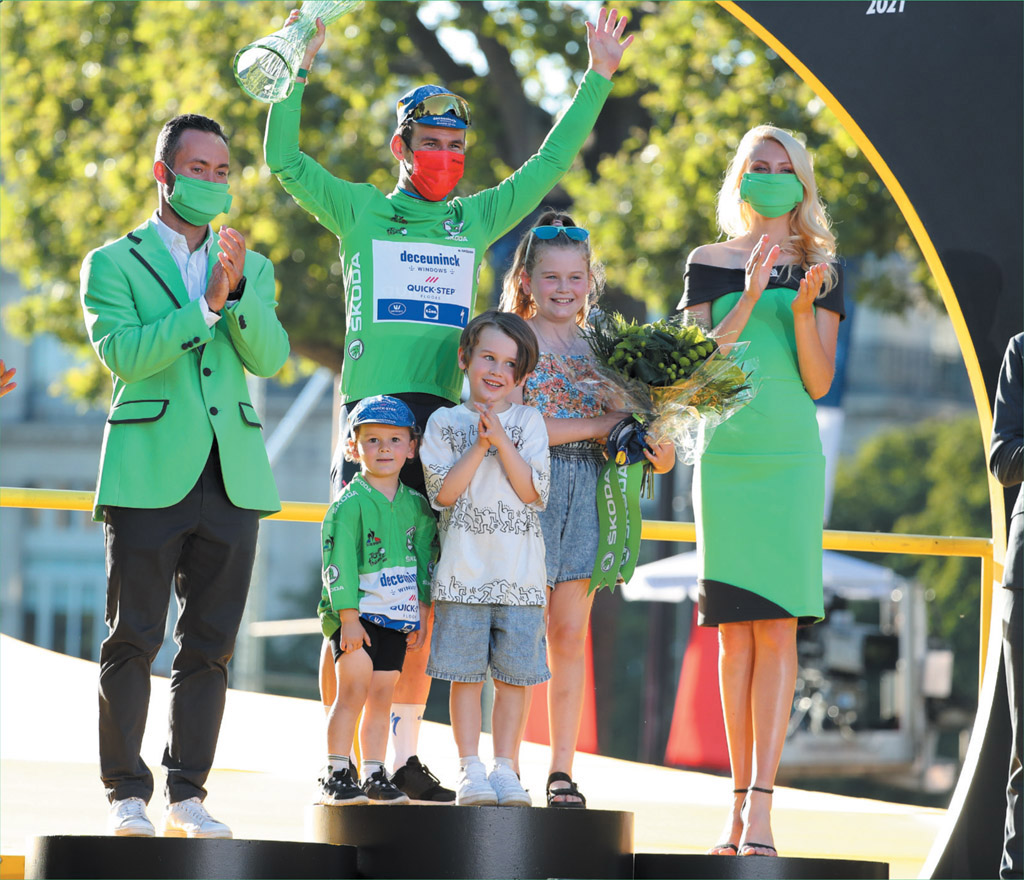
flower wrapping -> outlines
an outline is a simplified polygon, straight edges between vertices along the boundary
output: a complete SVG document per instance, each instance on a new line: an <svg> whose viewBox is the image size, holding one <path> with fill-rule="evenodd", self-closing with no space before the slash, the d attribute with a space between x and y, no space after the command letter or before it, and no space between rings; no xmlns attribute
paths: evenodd
<svg viewBox="0 0 1024 880"><path fill-rule="evenodd" d="M730 344L727 351L694 324L684 324L679 316L644 324L625 320L620 313L600 314L583 333L598 365L599 379L581 377L580 382L609 409L631 411L655 444L670 442L676 447L678 459L692 466L707 447L715 429L753 399L757 392L756 360L745 357L748 342Z"/></svg>

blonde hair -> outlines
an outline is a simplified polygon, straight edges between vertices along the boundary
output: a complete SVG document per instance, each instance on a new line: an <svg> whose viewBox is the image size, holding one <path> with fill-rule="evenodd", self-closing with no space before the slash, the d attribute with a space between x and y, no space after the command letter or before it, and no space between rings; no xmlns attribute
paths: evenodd
<svg viewBox="0 0 1024 880"><path fill-rule="evenodd" d="M717 200L717 221L721 230L732 237L739 237L750 230L755 214L751 206L740 199L740 184L749 167L752 151L762 142L772 140L779 144L788 154L794 172L803 186L804 194L802 201L789 215L789 237L782 243L783 247L797 255L796 264L806 269L817 263L825 263L828 267L820 295L824 295L836 284L838 277L834 264L836 257L836 239L831 230L831 223L817 190L814 174L812 157L805 147L791 132L769 125L760 125L750 130L743 136L727 169Z"/></svg>
<svg viewBox="0 0 1024 880"><path fill-rule="evenodd" d="M504 275L499 308L503 311L511 312L527 320L536 315L536 305L531 294L524 289L522 282L522 274L531 275L541 254L548 248L558 248L576 251L583 255L587 263L589 279L589 294L576 317L577 324L584 326L590 310L600 294L604 281L604 267L592 257L589 237L582 241L571 240L567 235L557 235L551 239L541 239L534 235L531 227L521 239L515 251L511 266ZM573 227L577 225L570 215L546 208L537 219L535 226L552 226Z"/></svg>

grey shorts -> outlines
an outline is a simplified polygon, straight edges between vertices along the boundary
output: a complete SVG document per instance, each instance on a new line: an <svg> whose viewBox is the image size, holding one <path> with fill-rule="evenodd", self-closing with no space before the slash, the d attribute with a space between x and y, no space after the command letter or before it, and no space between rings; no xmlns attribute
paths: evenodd
<svg viewBox="0 0 1024 880"><path fill-rule="evenodd" d="M551 488L546 508L539 515L545 546L547 585L551 587L566 581L587 580L591 577L598 545L599 531L596 495L598 475L605 462L600 446L590 442L581 442L550 447L551 459Z"/></svg>
<svg viewBox="0 0 1024 880"><path fill-rule="evenodd" d="M548 680L550 676L546 661L545 610L543 606L515 606L462 603L435 601L433 632L427 674L432 677L454 682L473 683L485 681L488 667L494 679L516 686L531 686Z"/></svg>

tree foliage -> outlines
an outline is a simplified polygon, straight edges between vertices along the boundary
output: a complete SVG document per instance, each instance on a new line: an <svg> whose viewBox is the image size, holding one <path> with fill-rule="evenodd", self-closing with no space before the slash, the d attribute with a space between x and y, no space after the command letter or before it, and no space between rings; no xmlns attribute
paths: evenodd
<svg viewBox="0 0 1024 880"><path fill-rule="evenodd" d="M976 417L966 416L954 421L929 421L908 429L897 429L879 435L865 443L852 461L841 463L837 474L831 528L852 530L939 535L986 536L992 532L984 450ZM954 699L973 707L977 694L980 611L978 561L974 559L871 554L864 556L924 585L933 599L929 606L929 632L946 640L954 649Z"/></svg>
<svg viewBox="0 0 1024 880"><path fill-rule="evenodd" d="M106 393L107 382L85 342L77 294L79 265L85 252L132 229L156 207L151 154L160 125L177 112L200 112L218 119L230 133L235 201L228 223L242 229L250 246L272 258L278 272L280 312L296 353L338 369L344 332L343 295L337 241L286 196L261 160L266 107L245 97L233 80L230 61L236 49L282 25L290 4L261 0L246 3L17 0L0 4L0 110L5 121L0 136L0 233L2 262L33 294L5 311L6 325L23 336L49 331L80 353L82 365L68 376L66 387L74 396L97 399ZM702 2L623 3L639 35L578 167L564 185L607 266L610 284L663 313L675 307L685 255L696 245L715 239L714 196L730 151L747 128L765 120L806 133L845 254L914 252L901 217L871 168L835 119L787 67L720 6ZM476 119L462 193L496 184L537 149L553 119L548 111L567 102L587 62L583 8L555 2L371 3L330 26L327 45L315 64L303 106L301 147L338 176L392 189L395 167L388 148L397 97L416 82L441 80L470 100ZM898 308L907 297L882 279L867 292ZM480 285L483 303L501 267L487 271Z"/></svg>

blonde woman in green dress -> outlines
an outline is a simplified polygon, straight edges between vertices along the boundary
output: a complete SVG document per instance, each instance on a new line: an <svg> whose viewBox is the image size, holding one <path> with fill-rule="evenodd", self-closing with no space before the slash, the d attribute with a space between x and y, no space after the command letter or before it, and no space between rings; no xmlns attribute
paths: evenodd
<svg viewBox="0 0 1024 880"><path fill-rule="evenodd" d="M718 428L694 472L693 494L700 568L699 624L719 629L719 678L735 798L720 841L709 850L709 854L777 856L770 819L773 788L791 711L797 671L796 629L823 618L822 549L824 466L813 401L826 394L832 383L839 322L843 318L842 269L836 261L835 239L816 189L811 155L791 133L764 124L749 131L740 142L718 196L718 223L729 239L700 246L689 257L680 309L724 343L749 340L748 357L757 358L761 388L754 401Z"/></svg>

